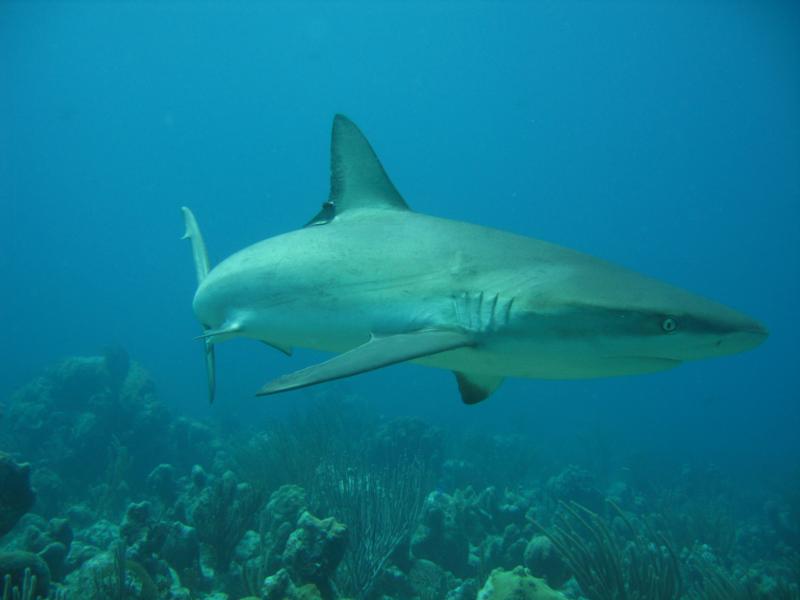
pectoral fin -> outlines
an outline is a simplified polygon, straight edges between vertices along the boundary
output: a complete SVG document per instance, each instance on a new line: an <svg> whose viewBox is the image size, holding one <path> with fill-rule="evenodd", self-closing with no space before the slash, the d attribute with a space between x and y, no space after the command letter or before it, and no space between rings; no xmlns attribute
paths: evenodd
<svg viewBox="0 0 800 600"><path fill-rule="evenodd" d="M424 330L418 332L398 334L385 337L374 337L364 344L322 363L282 376L267 384L258 391L256 395L267 395L309 386L362 373L390 365L462 347L475 345L473 338L465 332L440 330Z"/></svg>
<svg viewBox="0 0 800 600"><path fill-rule="evenodd" d="M489 374L482 374L466 373L454 371L458 384L462 399L465 404L475 404L480 402L485 399L495 391L503 381L503 377Z"/></svg>

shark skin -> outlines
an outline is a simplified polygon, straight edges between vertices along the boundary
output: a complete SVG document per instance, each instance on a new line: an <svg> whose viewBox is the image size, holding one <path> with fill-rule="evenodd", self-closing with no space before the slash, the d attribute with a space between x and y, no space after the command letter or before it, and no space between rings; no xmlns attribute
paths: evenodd
<svg viewBox="0 0 800 600"><path fill-rule="evenodd" d="M761 323L731 308L594 257L547 242L473 224L412 212L390 181L373 150L356 126L344 116L334 118L331 159L331 194L319 213L303 228L267 239L241 250L209 270L204 245L192 213L184 207L188 238L192 240L199 283L192 306L204 329L211 394L213 398L213 344L236 337L256 338L284 351L299 347L338 353L333 359L286 375L264 386L258 393L264 395L309 386L405 361L455 371L463 401L470 404L484 400L507 377L573 379L650 373L674 367L685 361L733 354L757 347L769 334Z"/></svg>

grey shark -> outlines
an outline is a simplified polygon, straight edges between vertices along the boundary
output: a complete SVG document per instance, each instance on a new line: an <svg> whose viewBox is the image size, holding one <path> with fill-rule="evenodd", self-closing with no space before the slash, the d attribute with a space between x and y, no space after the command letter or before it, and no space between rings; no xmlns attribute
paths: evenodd
<svg viewBox="0 0 800 600"><path fill-rule="evenodd" d="M329 360L283 376L265 385L257 394L266 395L318 384L406 361L454 371L463 401L471 405L488 397L506 377L569 379L649 373L672 368L685 361L738 353L758 346L769 334L759 322L731 308L594 257L546 242L486 227L412 212L392 183L365 137L351 120L337 114L332 130L330 195L320 211L304 227L265 240L241 250L211 269L199 227L190 210L184 207L186 234L192 243L198 282L192 308L203 327L211 399L214 394L214 344L236 337L256 338L288 354L296 346L338 353Z"/></svg>

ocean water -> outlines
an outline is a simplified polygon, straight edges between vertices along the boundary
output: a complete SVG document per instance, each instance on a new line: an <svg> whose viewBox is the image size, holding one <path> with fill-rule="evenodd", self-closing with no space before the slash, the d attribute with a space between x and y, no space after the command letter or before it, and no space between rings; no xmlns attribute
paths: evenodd
<svg viewBox="0 0 800 600"><path fill-rule="evenodd" d="M415 417L454 435L469 431L527 436L541 452L591 471L600 448L622 466L626 457L647 455L650 475L659 480L658 465L719 469L742 496L742 513L778 496L796 520L800 462L797 299L800 292L800 12L795 2L624 3L520 2L373 2L199 3L4 2L0 4L0 307L1 334L0 403L9 409L15 391L62 358L97 354L110 344L119 345L152 376L159 398L172 412L231 430L304 410L322 397L357 399L383 418ZM208 406L198 324L190 308L196 279L179 209L190 205L199 221L213 264L250 243L303 226L327 197L330 124L335 113L345 113L362 128L409 207L419 212L486 225L554 242L604 258L733 306L763 321L772 333L762 346L744 354L683 365L655 375L581 381L508 380L487 402L463 406L450 373L405 364L325 386L266 398L253 397L262 383L324 357L301 349L290 359L256 343L237 339L217 346L218 401Z"/></svg>

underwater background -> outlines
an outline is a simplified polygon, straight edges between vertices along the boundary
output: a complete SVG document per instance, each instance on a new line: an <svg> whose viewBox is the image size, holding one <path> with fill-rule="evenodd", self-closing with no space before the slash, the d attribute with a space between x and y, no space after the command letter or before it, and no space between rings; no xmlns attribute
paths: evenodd
<svg viewBox="0 0 800 600"><path fill-rule="evenodd" d="M547 598L797 598L800 557L800 394L797 376L800 331L800 6L788 2L194 3L0 2L0 262L0 588L65 598L309 598L456 599ZM368 136L391 178L413 210L544 239L604 258L733 306L765 323L772 335L755 351L643 376L566 382L509 379L487 402L462 406L451 373L407 364L276 397L254 398L261 384L324 356L300 349L290 359L255 342L239 340L217 346L218 401L208 405L199 327L190 308L196 279L179 207L189 205L199 220L213 265L245 245L302 226L327 198L330 124L337 111L350 116ZM38 582L23 581L26 566Z"/></svg>

